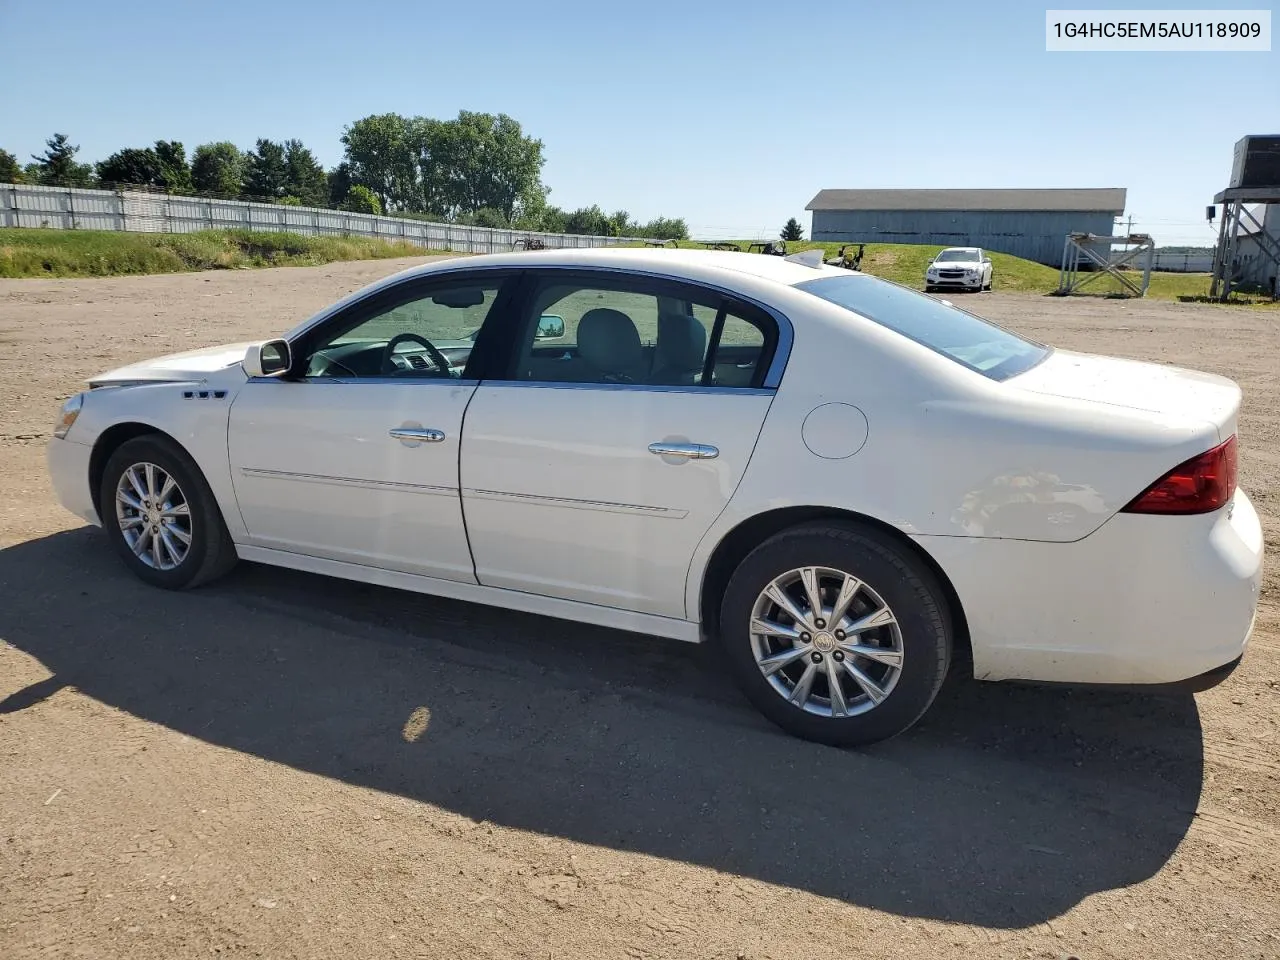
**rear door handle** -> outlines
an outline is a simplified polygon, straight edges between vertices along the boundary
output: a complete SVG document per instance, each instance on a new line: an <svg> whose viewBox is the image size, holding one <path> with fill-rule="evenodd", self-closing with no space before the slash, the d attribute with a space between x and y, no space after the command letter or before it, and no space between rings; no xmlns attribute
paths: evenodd
<svg viewBox="0 0 1280 960"><path fill-rule="evenodd" d="M648 444L648 451L654 455L694 459L714 459L718 457L719 451L717 447L705 444L660 442Z"/></svg>
<svg viewBox="0 0 1280 960"><path fill-rule="evenodd" d="M415 445L419 443L436 443L445 440L444 432L436 429L415 427L398 427L390 430L389 435L393 438Z"/></svg>

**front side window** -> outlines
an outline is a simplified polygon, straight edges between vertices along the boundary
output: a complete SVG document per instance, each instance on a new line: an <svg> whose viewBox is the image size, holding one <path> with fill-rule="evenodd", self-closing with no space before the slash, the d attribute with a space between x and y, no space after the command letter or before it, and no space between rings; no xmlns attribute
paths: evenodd
<svg viewBox="0 0 1280 960"><path fill-rule="evenodd" d="M584 279L548 277L534 288L521 321L514 379L556 383L590 383L680 387L755 387L762 383L776 337L771 319L744 305L732 302L714 291L648 279Z"/></svg>
<svg viewBox="0 0 1280 960"><path fill-rule="evenodd" d="M1005 380L1029 369L1049 354L1050 348L1019 336L997 325L935 298L895 283L864 276L822 278L798 284L797 288L856 313L994 380Z"/></svg>
<svg viewBox="0 0 1280 960"><path fill-rule="evenodd" d="M498 296L500 280L461 281L432 284L428 290L420 286L366 308L354 307L352 316L325 330L307 358L304 374L309 377L360 378L384 377L401 378L460 378L469 359L479 331Z"/></svg>

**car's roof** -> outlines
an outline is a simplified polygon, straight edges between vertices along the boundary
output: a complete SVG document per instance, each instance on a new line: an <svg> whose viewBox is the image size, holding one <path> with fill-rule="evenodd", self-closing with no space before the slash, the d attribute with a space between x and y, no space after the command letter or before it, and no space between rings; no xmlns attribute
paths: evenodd
<svg viewBox="0 0 1280 960"><path fill-rule="evenodd" d="M451 271L499 267L592 267L631 271L713 284L718 282L735 290L743 284L734 278L789 286L824 277L858 277L858 273L823 265L810 265L771 255L724 251L642 247L616 247L612 248L575 248L537 251L520 251L439 259L395 273L366 287L355 291L294 327L286 336L291 339L353 302L387 287L420 276L429 276Z"/></svg>
<svg viewBox="0 0 1280 960"><path fill-rule="evenodd" d="M962 247L958 246L956 247L950 247L944 248L941 252L959 251L964 252L976 252L982 248L971 246L966 246Z"/></svg>
<svg viewBox="0 0 1280 960"><path fill-rule="evenodd" d="M559 266L606 267L663 273L697 273L707 270L736 272L792 286L831 273L849 274L832 268L811 266L773 255L743 253L727 251L640 247L615 247L611 248L574 248L534 251L521 251L465 257L457 261L439 261L413 269L425 273L434 272L446 264L453 266Z"/></svg>

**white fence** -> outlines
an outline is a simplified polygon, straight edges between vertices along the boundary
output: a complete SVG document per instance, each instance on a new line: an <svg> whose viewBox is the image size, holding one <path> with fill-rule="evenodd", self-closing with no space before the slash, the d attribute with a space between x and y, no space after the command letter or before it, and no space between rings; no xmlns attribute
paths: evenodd
<svg viewBox="0 0 1280 960"><path fill-rule="evenodd" d="M1174 272L1211 272L1214 258L1212 253L1190 253L1168 252L1155 249L1151 268L1155 271Z"/></svg>
<svg viewBox="0 0 1280 960"><path fill-rule="evenodd" d="M537 238L550 248L611 246L635 240L627 238L542 233L439 223L318 208L129 191L112 191L19 184L0 184L0 227L19 227L169 233L234 228L258 231L344 236L365 236L406 242L426 248L476 253L507 252L519 238Z"/></svg>

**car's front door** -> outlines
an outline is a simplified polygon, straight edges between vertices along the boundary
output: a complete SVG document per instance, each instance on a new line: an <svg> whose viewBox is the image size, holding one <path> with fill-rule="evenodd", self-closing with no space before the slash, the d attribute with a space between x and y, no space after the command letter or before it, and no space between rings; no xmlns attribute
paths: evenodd
<svg viewBox="0 0 1280 960"><path fill-rule="evenodd" d="M463 417L477 383L466 376L481 356L479 346L462 369L456 365L456 344L502 313L510 278L479 271L408 281L353 305L292 344L293 365L290 378L250 380L239 393L229 414L229 458L237 500L251 545L464 582L476 582L461 512L458 466Z"/></svg>
<svg viewBox="0 0 1280 960"><path fill-rule="evenodd" d="M702 536L725 507L747 467L773 395L779 327L771 314L711 289L616 273L547 270L532 270L518 311L513 311L512 358L503 375L482 381L469 406L464 432L461 483L465 517L480 583L673 618L685 618L684 587L691 557ZM562 337L539 341L535 332L547 314L564 318Z"/></svg>

